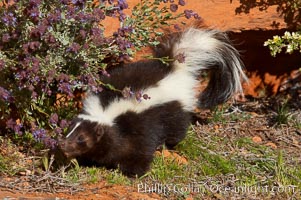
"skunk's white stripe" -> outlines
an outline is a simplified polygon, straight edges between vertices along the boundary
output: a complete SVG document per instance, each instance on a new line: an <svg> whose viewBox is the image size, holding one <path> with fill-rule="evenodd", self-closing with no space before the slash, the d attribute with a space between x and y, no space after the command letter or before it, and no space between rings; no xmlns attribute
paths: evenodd
<svg viewBox="0 0 301 200"><path fill-rule="evenodd" d="M89 93L84 101L84 110L91 116L98 118L102 118L103 113L103 109L100 102L99 98L96 95L90 94Z"/></svg>
<svg viewBox="0 0 301 200"><path fill-rule="evenodd" d="M66 138L68 138L76 129L81 123L82 122L80 122L76 123L76 124L72 130L67 134Z"/></svg>
<svg viewBox="0 0 301 200"><path fill-rule="evenodd" d="M217 39L216 37L218 34L221 38L222 33L217 30L204 30L192 28L188 28L182 35L181 39L175 45L173 53L174 55L183 54L185 55L185 63L176 63L176 67L182 68L195 74L198 74L199 70L206 69L212 66L211 63L222 63L221 70L225 70L226 64L226 60L231 60L231 66L235 84L232 86L233 88L232 92L242 92L241 79L248 80L244 73L242 69L241 62L238 56L239 54L235 48L231 45L225 41ZM225 49L229 57L225 58L225 55L222 54L225 53ZM227 36L223 35L225 38Z"/></svg>
<svg viewBox="0 0 301 200"><path fill-rule="evenodd" d="M87 120L97 122L103 124L109 125L113 125L114 119L118 116L128 111L132 111L138 113L142 112L153 106L163 104L172 101L178 101L182 104L183 108L188 111L192 111L196 104L196 100L194 90L194 88L197 82L192 74L186 71L182 70L177 70L160 81L159 80L158 86L149 88L143 91L151 98L150 99L139 102L134 98L126 99L115 99L109 106L104 109L99 107L100 103L98 97L93 95L88 96L84 104L84 109L87 114L81 114L77 117Z"/></svg>

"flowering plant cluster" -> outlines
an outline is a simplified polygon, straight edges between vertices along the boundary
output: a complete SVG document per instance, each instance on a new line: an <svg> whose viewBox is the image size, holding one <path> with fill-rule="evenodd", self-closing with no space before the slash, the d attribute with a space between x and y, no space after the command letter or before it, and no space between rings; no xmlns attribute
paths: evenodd
<svg viewBox="0 0 301 200"><path fill-rule="evenodd" d="M290 32L286 31L283 36L279 36L277 35L273 36L273 39L271 39L267 40L264 44L264 46L268 46L271 52L272 57L273 56L276 56L276 54L281 52L284 49L286 49L285 52L290 54L297 50L298 51L301 53L301 33L299 32Z"/></svg>
<svg viewBox="0 0 301 200"><path fill-rule="evenodd" d="M126 0L26 0L12 0L0 6L0 129L1 133L7 134L12 133L22 138L24 135L49 147L53 147L57 144L55 139L68 125L68 121L76 112L75 104L76 100L75 91L79 89L84 91L88 89L95 92L101 92L102 88L109 86L99 81L99 76L103 74L107 75L106 68L115 64L129 60L136 51L145 46L158 44L157 37L162 35L161 29L173 25L178 27L174 20L184 16L188 18L199 18L199 16L191 10L187 10L183 13L176 14L178 7L186 5L184 0L143 0L132 9L132 15L126 15L124 11L128 6ZM108 17L120 21L120 27L111 35L105 35L103 23Z"/></svg>

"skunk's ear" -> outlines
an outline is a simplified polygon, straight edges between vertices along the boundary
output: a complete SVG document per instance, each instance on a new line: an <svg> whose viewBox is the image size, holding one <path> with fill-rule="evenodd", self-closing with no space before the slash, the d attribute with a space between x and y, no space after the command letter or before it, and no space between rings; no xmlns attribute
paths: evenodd
<svg viewBox="0 0 301 200"><path fill-rule="evenodd" d="M94 129L94 130L96 134L97 141L99 141L103 135L104 133L104 129L102 125L96 125Z"/></svg>

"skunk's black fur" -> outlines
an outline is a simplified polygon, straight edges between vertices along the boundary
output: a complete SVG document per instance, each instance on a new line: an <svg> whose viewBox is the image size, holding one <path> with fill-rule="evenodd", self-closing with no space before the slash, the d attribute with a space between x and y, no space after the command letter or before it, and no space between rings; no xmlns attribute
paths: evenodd
<svg viewBox="0 0 301 200"><path fill-rule="evenodd" d="M59 147L68 158L76 158L82 162L110 168L118 168L127 175L142 175L148 170L155 151L160 145L165 144L168 148L172 148L184 138L190 123L190 114L197 105L202 108L209 108L226 101L236 92L241 91L240 79L245 77L238 53L231 45L225 34L215 30L203 30L190 28L183 32L170 35L162 39L161 44L154 49L154 56L176 58L180 55L186 60L182 63L176 60L165 64L158 60L149 60L126 64L118 66L109 71L110 76L102 76L101 81L112 85L120 91L127 87L134 91L143 91L151 98L147 100L137 101L135 97L124 98L121 93L107 89L97 95L91 94L85 99L83 112L74 119L65 139L59 140ZM197 102L195 96L195 88L198 84L198 76L202 70L211 70L208 87L200 94Z"/></svg>
<svg viewBox="0 0 301 200"><path fill-rule="evenodd" d="M109 168L119 168L125 175L143 175L149 168L154 153L159 145L165 143L168 148L172 148L185 137L186 132L190 122L190 116L188 112L183 111L179 102L174 101L148 109L143 112L138 114L130 111L117 117L115 121L116 125L112 127L99 125L95 122L85 121L78 129L78 134L70 135L76 137L72 141L66 140L61 142L62 147L66 152L68 157L76 157L80 163L91 165L102 166Z"/></svg>

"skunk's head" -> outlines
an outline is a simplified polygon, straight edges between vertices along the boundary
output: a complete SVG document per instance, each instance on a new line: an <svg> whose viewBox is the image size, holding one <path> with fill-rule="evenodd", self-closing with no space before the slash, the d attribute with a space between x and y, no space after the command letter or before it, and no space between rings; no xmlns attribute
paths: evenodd
<svg viewBox="0 0 301 200"><path fill-rule="evenodd" d="M101 139L104 133L104 129L103 128L99 123L86 120L79 118L75 118L72 122L68 130L68 133L66 137L67 138L59 139L59 147L68 159L69 158L74 158L88 152L95 147L95 146Z"/></svg>

